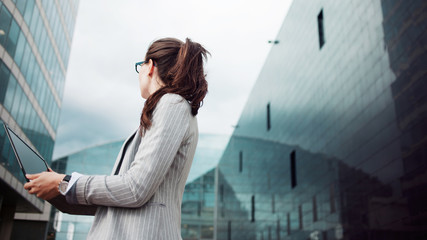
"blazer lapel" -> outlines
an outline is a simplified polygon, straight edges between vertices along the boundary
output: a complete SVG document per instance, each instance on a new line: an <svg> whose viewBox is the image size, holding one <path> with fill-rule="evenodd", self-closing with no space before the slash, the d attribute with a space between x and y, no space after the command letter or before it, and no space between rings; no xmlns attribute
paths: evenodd
<svg viewBox="0 0 427 240"><path fill-rule="evenodd" d="M138 130L136 131L126 139L118 155L113 168L111 175L117 174L116 173L120 168L122 162L127 148L134 138L136 133L138 132Z"/></svg>

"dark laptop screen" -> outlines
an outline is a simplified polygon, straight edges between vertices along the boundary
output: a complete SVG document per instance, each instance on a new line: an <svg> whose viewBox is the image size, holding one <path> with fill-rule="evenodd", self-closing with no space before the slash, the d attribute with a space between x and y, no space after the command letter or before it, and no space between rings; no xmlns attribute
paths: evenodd
<svg viewBox="0 0 427 240"><path fill-rule="evenodd" d="M17 154L22 164L24 169L27 174L32 174L39 173L45 171L47 171L47 167L44 160L41 158L28 146L18 137L15 134L15 133L8 128L6 128L13 143Z"/></svg>

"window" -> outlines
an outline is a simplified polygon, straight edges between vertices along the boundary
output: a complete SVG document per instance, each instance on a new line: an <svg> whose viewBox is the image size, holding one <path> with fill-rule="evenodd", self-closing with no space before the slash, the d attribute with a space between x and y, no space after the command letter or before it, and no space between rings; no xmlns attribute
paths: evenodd
<svg viewBox="0 0 427 240"><path fill-rule="evenodd" d="M0 103L3 103L5 98L6 92L6 90L8 86L10 72L9 70L3 62L3 61L0 60Z"/></svg>
<svg viewBox="0 0 427 240"><path fill-rule="evenodd" d="M277 220L276 235L276 239L280 240L280 234L281 230L280 223L280 219Z"/></svg>
<svg viewBox="0 0 427 240"><path fill-rule="evenodd" d="M19 11L20 11L21 15L24 13L25 7L27 1L21 0L17 0L16 2L16 6Z"/></svg>
<svg viewBox="0 0 427 240"><path fill-rule="evenodd" d="M3 5L0 10L0 29L2 32L2 34L0 34L0 44L2 44L3 45L5 40L8 35L10 23L12 19L12 16L5 6Z"/></svg>
<svg viewBox="0 0 427 240"><path fill-rule="evenodd" d="M239 172L242 172L243 162L243 153L241 150L239 153Z"/></svg>
<svg viewBox="0 0 427 240"><path fill-rule="evenodd" d="M27 24L30 22L32 15L35 2L35 1L30 0L32 1L26 1L28 2L26 8L25 7L24 19Z"/></svg>
<svg viewBox="0 0 427 240"><path fill-rule="evenodd" d="M228 232L227 230L228 234L228 238L226 239L231 240L231 221L228 221Z"/></svg>
<svg viewBox="0 0 427 240"><path fill-rule="evenodd" d="M267 131L269 131L271 127L270 112L270 103L268 103L267 106Z"/></svg>
<svg viewBox="0 0 427 240"><path fill-rule="evenodd" d="M324 29L323 8L318 15L317 17L318 23L319 42L319 48L320 50L323 46L325 42Z"/></svg>
<svg viewBox="0 0 427 240"><path fill-rule="evenodd" d="M16 119L18 115L18 112L20 108L20 100L22 99L22 95L24 94L21 87L18 84L16 90L12 104L12 107L10 112L13 118Z"/></svg>
<svg viewBox="0 0 427 240"><path fill-rule="evenodd" d="M8 36L6 40L5 47L6 51L10 54L9 55L13 57L15 54L15 52L19 35L20 33L20 28L14 19L13 21L12 19Z"/></svg>
<svg viewBox="0 0 427 240"><path fill-rule="evenodd" d="M334 186L335 185L331 184L330 189L330 211L331 213L335 213L336 209L335 202L334 190Z"/></svg>
<svg viewBox="0 0 427 240"><path fill-rule="evenodd" d="M255 197L256 196L252 195L251 200L251 222L255 222Z"/></svg>
<svg viewBox="0 0 427 240"><path fill-rule="evenodd" d="M318 219L317 213L317 209L316 196L313 196L312 202L313 206L313 222L317 221Z"/></svg>
<svg viewBox="0 0 427 240"><path fill-rule="evenodd" d="M300 204L298 207L299 223L299 229L302 230L303 228L303 220L302 207Z"/></svg>
<svg viewBox="0 0 427 240"><path fill-rule="evenodd" d="M296 169L295 150L291 152L290 157L290 162L291 178L291 188L292 188L296 187L297 183L296 174Z"/></svg>
<svg viewBox="0 0 427 240"><path fill-rule="evenodd" d="M290 218L290 213L287 213L287 235L290 235L291 233Z"/></svg>
<svg viewBox="0 0 427 240"><path fill-rule="evenodd" d="M18 38L18 40L17 45L15 53L14 59L17 65L20 66L20 65L22 58L24 50L26 40L24 35L21 31Z"/></svg>
<svg viewBox="0 0 427 240"><path fill-rule="evenodd" d="M224 187L221 183L220 188L220 201L223 202L224 200Z"/></svg>
<svg viewBox="0 0 427 240"><path fill-rule="evenodd" d="M274 215L275 211L275 196L276 195L272 194L272 204L271 202L272 206L272 212Z"/></svg>

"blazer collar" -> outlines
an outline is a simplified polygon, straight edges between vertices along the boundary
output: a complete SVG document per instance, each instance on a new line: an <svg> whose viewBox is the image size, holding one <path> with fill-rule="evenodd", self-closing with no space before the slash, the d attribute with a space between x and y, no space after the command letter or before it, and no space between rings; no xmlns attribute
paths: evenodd
<svg viewBox="0 0 427 240"><path fill-rule="evenodd" d="M116 168L120 167L124 157L124 155L127 149L132 142L138 135L140 131L140 129L139 127L136 131L127 138L122 146L122 147L117 158L111 174L115 174L119 169Z"/></svg>

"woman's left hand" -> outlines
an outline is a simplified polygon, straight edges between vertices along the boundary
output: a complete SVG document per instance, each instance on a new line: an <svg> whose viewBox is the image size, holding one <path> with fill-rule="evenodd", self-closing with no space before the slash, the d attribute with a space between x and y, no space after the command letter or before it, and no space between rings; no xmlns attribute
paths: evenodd
<svg viewBox="0 0 427 240"><path fill-rule="evenodd" d="M31 180L25 184L24 187L31 194L36 194L36 196L45 200L49 200L59 195L58 186L60 182L65 176L65 174L59 174L49 169L49 172L44 172L36 174L26 174L26 177Z"/></svg>

